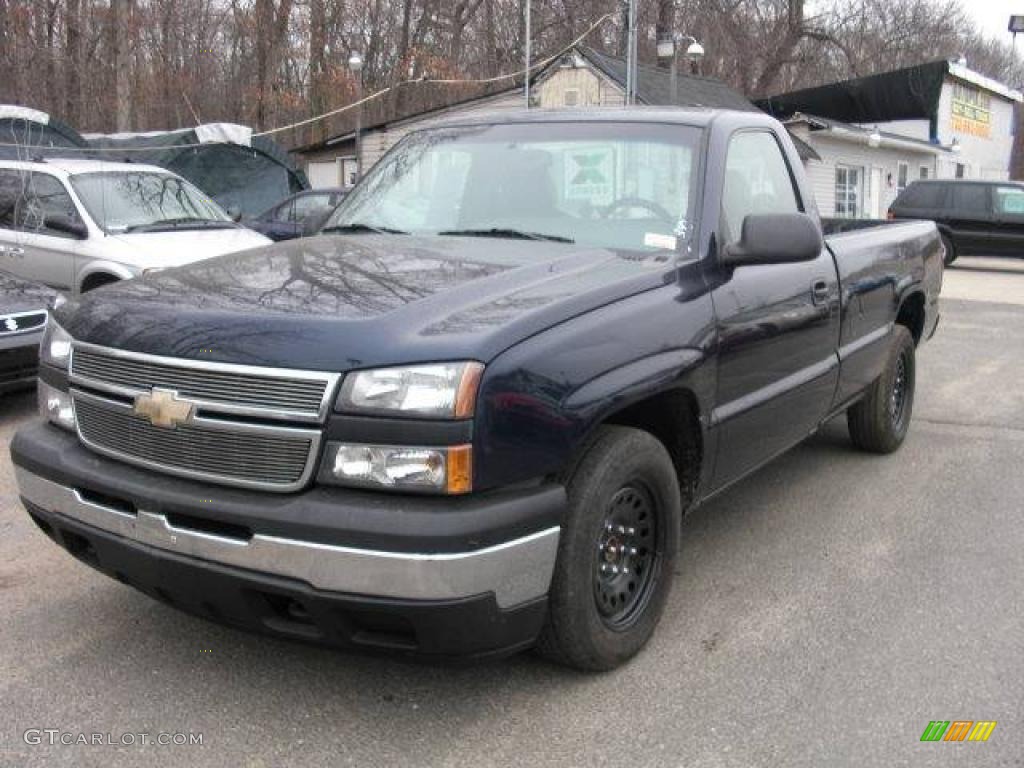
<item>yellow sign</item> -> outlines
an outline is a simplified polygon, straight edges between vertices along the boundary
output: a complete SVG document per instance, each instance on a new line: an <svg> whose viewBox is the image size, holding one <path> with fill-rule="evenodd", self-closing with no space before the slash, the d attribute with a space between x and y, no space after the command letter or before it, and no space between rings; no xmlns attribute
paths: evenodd
<svg viewBox="0 0 1024 768"><path fill-rule="evenodd" d="M956 84L953 91L952 106L952 128L954 132L988 139L991 135L991 99L990 95L976 88L961 84Z"/></svg>

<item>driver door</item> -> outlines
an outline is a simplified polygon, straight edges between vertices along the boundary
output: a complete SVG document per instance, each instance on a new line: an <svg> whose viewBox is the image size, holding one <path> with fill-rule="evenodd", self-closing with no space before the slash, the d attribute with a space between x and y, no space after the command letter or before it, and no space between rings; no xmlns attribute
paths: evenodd
<svg viewBox="0 0 1024 768"><path fill-rule="evenodd" d="M765 264L721 269L712 296L716 314L718 351L718 376L716 405L711 419L719 435L714 487L727 485L806 437L828 415L838 378L839 296L838 275L830 253L825 247L815 260L797 263ZM743 131L733 135L728 148L718 241L723 247L739 239L744 219L751 214L785 214L805 211L782 147L772 131Z"/></svg>

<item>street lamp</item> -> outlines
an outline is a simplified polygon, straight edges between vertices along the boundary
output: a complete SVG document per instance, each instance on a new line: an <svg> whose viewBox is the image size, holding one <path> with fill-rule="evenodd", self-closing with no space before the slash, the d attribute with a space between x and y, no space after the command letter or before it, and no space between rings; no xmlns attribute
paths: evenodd
<svg viewBox="0 0 1024 768"><path fill-rule="evenodd" d="M697 65L705 57L705 49L692 35L677 34L663 38L657 42L657 56L662 59L671 59L670 72L670 78L671 98L673 105L678 104L678 61L681 44L688 39L690 43L686 50L686 58L690 61L694 73L696 75Z"/></svg>
<svg viewBox="0 0 1024 768"><path fill-rule="evenodd" d="M352 52L348 60L348 66L355 79L357 108L356 113L355 145L356 165L355 182L361 178L362 162L362 139L361 135L362 121L362 73L364 62L362 55L357 52Z"/></svg>

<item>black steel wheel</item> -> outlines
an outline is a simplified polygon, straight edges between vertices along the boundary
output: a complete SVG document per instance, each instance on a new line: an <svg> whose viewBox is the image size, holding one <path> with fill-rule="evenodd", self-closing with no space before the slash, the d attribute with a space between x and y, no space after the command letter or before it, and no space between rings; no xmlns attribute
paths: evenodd
<svg viewBox="0 0 1024 768"><path fill-rule="evenodd" d="M629 484L618 491L611 499L604 522L598 535L598 556L595 571L594 591L597 608L605 623L612 629L621 630L642 613L651 594L651 588L655 581L655 570L660 565L659 528L651 494L639 484Z"/></svg>
<svg viewBox="0 0 1024 768"><path fill-rule="evenodd" d="M645 645L660 620L671 586L681 527L682 509L676 470L662 442L642 430L617 426L602 427L567 480L568 508L559 543L559 551L549 595L549 613L537 645L541 653L550 659L582 670L607 670L626 662Z"/></svg>
<svg viewBox="0 0 1024 768"><path fill-rule="evenodd" d="M872 385L862 400L849 408L847 412L848 429L853 442L859 449L879 453L890 453L898 449L904 440L909 429L912 415L915 386L915 349L912 336L905 327L897 325L893 331L893 339L886 367L882 374Z"/></svg>

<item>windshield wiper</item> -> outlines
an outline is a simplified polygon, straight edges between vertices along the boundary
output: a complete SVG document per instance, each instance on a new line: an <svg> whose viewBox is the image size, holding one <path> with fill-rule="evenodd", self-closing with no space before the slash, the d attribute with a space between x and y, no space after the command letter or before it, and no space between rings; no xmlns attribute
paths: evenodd
<svg viewBox="0 0 1024 768"><path fill-rule="evenodd" d="M467 229L440 231L438 235L447 236L483 237L508 238L565 243L571 244L575 242L573 239L561 236L521 230L510 228L494 227L490 228Z"/></svg>
<svg viewBox="0 0 1024 768"><path fill-rule="evenodd" d="M136 232L157 231L165 229L200 228L234 228L238 226L232 222L213 219L207 219L196 217L179 217L150 222L126 227L123 232Z"/></svg>
<svg viewBox="0 0 1024 768"><path fill-rule="evenodd" d="M320 231L323 233L364 233L387 234L405 235L409 234L408 232L398 229L377 225L372 225L359 222L343 225L338 225L327 227Z"/></svg>

